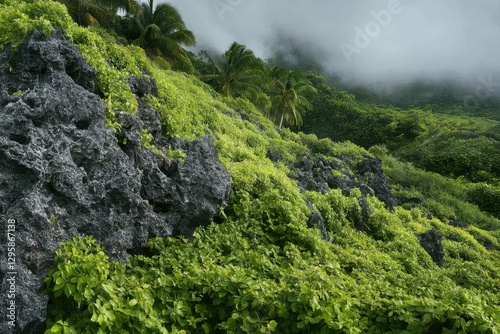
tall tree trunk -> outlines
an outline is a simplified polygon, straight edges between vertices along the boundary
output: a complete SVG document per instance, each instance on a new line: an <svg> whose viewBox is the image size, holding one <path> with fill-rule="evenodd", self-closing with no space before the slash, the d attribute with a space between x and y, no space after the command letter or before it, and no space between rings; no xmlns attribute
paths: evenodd
<svg viewBox="0 0 500 334"><path fill-rule="evenodd" d="M281 120L280 119L279 129L281 130L284 118L284 113L282 113Z"/></svg>

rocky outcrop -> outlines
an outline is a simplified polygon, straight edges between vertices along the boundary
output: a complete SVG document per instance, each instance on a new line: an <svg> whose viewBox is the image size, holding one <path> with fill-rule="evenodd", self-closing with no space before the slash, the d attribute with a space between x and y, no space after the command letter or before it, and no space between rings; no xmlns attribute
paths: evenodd
<svg viewBox="0 0 500 334"><path fill-rule="evenodd" d="M419 235L420 244L426 251L437 265L441 266L443 265L444 253L442 242L443 234L436 230L432 229Z"/></svg>
<svg viewBox="0 0 500 334"><path fill-rule="evenodd" d="M393 196L391 190L391 186L382 169L382 162L380 159L365 155L363 160L357 164L357 172L356 177L359 181L361 185L361 189L363 193L367 194L369 193L373 195L383 202L390 210L399 203ZM365 192L362 190L366 187Z"/></svg>
<svg viewBox="0 0 500 334"><path fill-rule="evenodd" d="M60 242L67 241L75 235L93 235L98 242L104 245L113 260L122 260L132 253L139 253L149 237L181 234L189 237L197 226L210 224L219 207L224 206L229 196L230 180L225 170L216 160L216 154L211 139L206 137L192 143L165 137L157 115L142 104L137 117L122 113L117 116L122 126L117 138L111 129L105 127L104 104L94 92L94 70L87 64L74 46L57 30L49 38L36 31L16 53L5 51L0 57L0 182L1 245L7 245L7 221L15 219L15 271L6 264L6 247L0 247L0 291L9 291L13 276L15 281L16 325L14 329L2 321L0 333L32 333L45 318L47 298L40 293L43 287L43 279L53 265L54 252ZM140 79L130 78L133 91L140 96L155 92L155 83L148 79ZM152 143L164 154L158 154L140 146L140 135L145 128L154 136ZM183 149L186 154L184 162L168 159L169 147ZM1 293L2 315L8 302L7 294Z"/></svg>
<svg viewBox="0 0 500 334"><path fill-rule="evenodd" d="M306 155L298 167L290 166L292 172L290 177L295 178L303 191L316 191L321 193L325 193L331 189L340 189L344 195L348 196L353 189L360 189L362 195L359 201L361 212L353 212L348 216L357 230L365 230L370 214L369 206L366 200L366 196L371 195L376 197L380 200L385 203L388 208L391 208L398 204L391 192L391 188L388 180L383 173L380 159L374 158L366 155L363 160L358 163L356 173L352 173L345 163L349 159L339 160L328 160L322 157L313 157ZM274 157L274 152L268 152L268 157Z"/></svg>
<svg viewBox="0 0 500 334"><path fill-rule="evenodd" d="M331 239L328 234L328 232L321 216L318 212L313 211L309 216L307 222L307 226L310 228L315 228L319 230L323 239L323 240L328 241L332 240Z"/></svg>
<svg viewBox="0 0 500 334"><path fill-rule="evenodd" d="M143 97L148 94L154 95L158 94L158 88L155 79L151 77L139 76L131 76L128 80L131 91L139 97Z"/></svg>
<svg viewBox="0 0 500 334"><path fill-rule="evenodd" d="M354 175L346 166L344 161L332 160L328 160L322 157L312 157L307 154L298 167L291 167L293 172L290 176L298 181L300 187L304 190L325 193L330 189L341 189L344 195L349 195L350 191L356 188L360 189L363 195L373 195L386 204L387 208L391 208L398 203L392 195L390 185L388 180L383 173L380 159L371 157L366 155L364 160L358 162L357 171ZM268 157L273 153L268 153Z"/></svg>

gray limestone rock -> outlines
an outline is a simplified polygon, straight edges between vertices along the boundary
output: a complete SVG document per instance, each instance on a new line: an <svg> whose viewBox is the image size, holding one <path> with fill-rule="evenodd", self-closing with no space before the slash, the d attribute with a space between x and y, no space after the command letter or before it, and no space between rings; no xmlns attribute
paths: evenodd
<svg viewBox="0 0 500 334"><path fill-rule="evenodd" d="M15 278L16 325L14 329L2 321L0 325L0 333L33 333L46 317L47 297L41 294L44 278L53 265L54 252L60 242L67 241L76 235L93 235L106 249L112 260L123 260L133 253L140 253L149 237L179 235L190 237L197 226L210 224L219 207L226 204L230 189L230 180L226 170L216 161L216 153L211 139L206 137L192 143L165 137L157 115L142 103L137 117L121 113L118 118L124 125L116 137L111 129L105 127L104 104L95 93L94 71L69 41L58 31L47 37L37 30L20 49L13 53L7 49L0 56L0 219L1 223L0 240L0 300L2 320L8 300L6 292ZM15 220L15 266L10 268L6 261L8 220ZM154 137L153 144L165 154L161 155L141 147L139 140L142 129L147 129ZM184 162L168 159L170 143L182 146L186 155Z"/></svg>

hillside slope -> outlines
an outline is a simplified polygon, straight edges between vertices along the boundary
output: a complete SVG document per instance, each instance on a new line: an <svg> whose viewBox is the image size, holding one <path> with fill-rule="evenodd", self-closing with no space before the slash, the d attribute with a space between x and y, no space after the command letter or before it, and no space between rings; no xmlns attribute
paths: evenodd
<svg viewBox="0 0 500 334"><path fill-rule="evenodd" d="M446 178L423 172L388 155L382 149L369 151L348 142L340 143L286 130L280 131L248 101L222 98L197 78L160 68L137 47L119 45L106 31L76 27L60 4L49 1L32 3L16 0L3 0L0 5L0 44L8 46L0 58L3 77L1 88L0 194L2 220L16 219L16 280L16 319L12 328L2 306L1 333L237 333L500 333L500 222L471 205L457 225L411 203L412 189L404 175L429 183L429 192L415 196L443 206L435 212L459 211L460 195L447 188L433 194L434 186L448 184ZM7 305L10 286L7 261L1 260L2 304ZM60 91L63 84L75 90L61 95L52 105L40 98L49 90ZM8 225L3 223L1 259L7 258ZM383 167L400 183L392 186L384 174ZM28 57L34 57L23 70L11 76ZM60 52L47 57L46 49ZM45 131L53 137L38 136Z"/></svg>

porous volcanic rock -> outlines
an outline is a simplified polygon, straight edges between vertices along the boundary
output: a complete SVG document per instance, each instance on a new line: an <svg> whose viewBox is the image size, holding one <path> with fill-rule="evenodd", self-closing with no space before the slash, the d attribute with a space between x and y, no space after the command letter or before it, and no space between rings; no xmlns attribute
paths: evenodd
<svg viewBox="0 0 500 334"><path fill-rule="evenodd" d="M312 157L308 152L297 167L290 166L291 172L290 177L295 178L303 191L316 191L321 193L325 193L332 189L340 189L345 196L348 196L353 189L359 189L362 194L359 201L361 212L351 212L348 217L353 223L355 228L360 231L365 231L371 212L366 197L370 195L376 197L386 204L387 208L391 209L398 204L397 200L393 197L389 180L383 175L381 160L367 155L358 163L356 173L353 173L349 168L347 163L349 159L345 157L341 157L337 160L329 160L322 157Z"/></svg>
<svg viewBox="0 0 500 334"><path fill-rule="evenodd" d="M46 317L47 297L42 295L43 279L53 265L54 253L60 242L67 241L76 235L93 235L106 249L112 260L123 260L133 253L140 253L149 237L163 237L178 234L189 237L197 226L209 224L220 207L225 205L230 192L230 179L224 168L216 161L216 153L211 139L207 137L191 142L166 137L156 114L141 102L141 109L136 116L120 113L117 118L124 124L117 136L105 125L104 104L95 93L94 72L75 47L57 30L49 37L36 30L22 47L14 52L7 49L0 55L0 216L1 223L0 247L0 298L1 312L0 333L33 333ZM13 329L4 321L7 302L7 291L12 285L12 276L15 280L16 325ZM7 220L15 220L15 270L7 266ZM130 82L138 96L155 92L155 83L149 79L131 78ZM154 136L153 143L164 154L158 154L140 146L140 134L145 128ZM168 159L169 146L183 149L186 154L185 162ZM148 87L139 87L142 82L148 82Z"/></svg>
<svg viewBox="0 0 500 334"><path fill-rule="evenodd" d="M441 266L443 265L444 253L442 242L443 234L436 230L432 229L419 235L420 244L426 251L437 265Z"/></svg>

